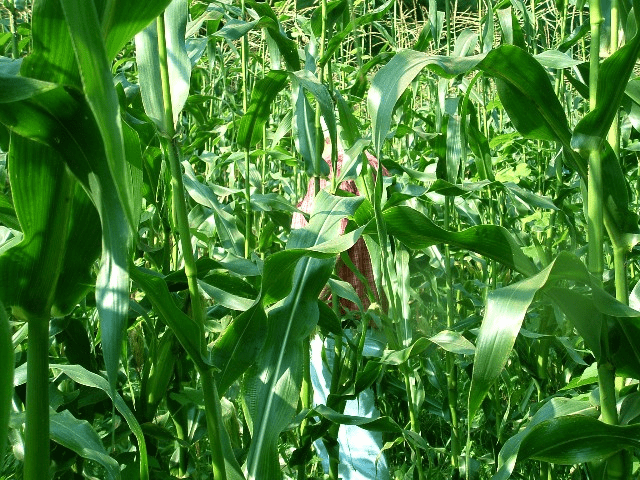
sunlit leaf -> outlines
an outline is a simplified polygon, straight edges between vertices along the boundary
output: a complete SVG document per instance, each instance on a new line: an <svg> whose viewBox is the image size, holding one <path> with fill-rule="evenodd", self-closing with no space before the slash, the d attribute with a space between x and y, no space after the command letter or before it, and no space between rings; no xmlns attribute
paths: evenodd
<svg viewBox="0 0 640 480"><path fill-rule="evenodd" d="M277 445L280 432L285 429L295 414L301 388L303 355L308 354L303 351L303 339L311 334L319 318L317 297L330 275L335 262L335 258L320 259L305 257L298 262L294 272L293 287L285 299L268 313L265 345L253 366L247 371L243 385L245 411L252 436L246 464L247 479L280 478L282 474L279 466ZM314 213L307 228L293 231L287 245L287 249L302 249L318 246L337 235L342 218L353 214L359 202L354 199L334 197L322 191L315 199ZM270 282L268 275L265 271L263 282Z"/></svg>
<svg viewBox="0 0 640 480"><path fill-rule="evenodd" d="M185 41L186 26L188 11L186 0L172 0L164 13L168 71L174 125L175 125L189 95L191 71L191 63L188 56ZM135 38L136 48L136 62L139 70L138 75L139 83L146 114L152 119L161 131L165 131L164 118L164 99L160 71L157 23L155 21L148 24L144 30L137 34Z"/></svg>

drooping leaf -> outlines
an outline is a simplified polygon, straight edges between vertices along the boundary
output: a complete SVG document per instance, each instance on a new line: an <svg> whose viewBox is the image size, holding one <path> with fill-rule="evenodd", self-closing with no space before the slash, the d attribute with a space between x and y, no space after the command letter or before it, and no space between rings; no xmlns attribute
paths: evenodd
<svg viewBox="0 0 640 480"><path fill-rule="evenodd" d="M259 26L266 29L277 46L280 53L284 58L289 70L294 71L299 71L301 67L297 43L286 35L278 21L278 18L268 2L260 2L253 0L248 0L247 4L257 12L261 16Z"/></svg>
<svg viewBox="0 0 640 480"><path fill-rule="evenodd" d="M640 444L640 425L620 426L606 424L592 417L581 415L569 415L546 420L534 427L522 441L519 454L522 458L530 458L562 465L569 465L590 462L601 461L613 454L627 448L638 448Z"/></svg>
<svg viewBox="0 0 640 480"><path fill-rule="evenodd" d="M139 206L133 204L133 193L131 187L130 171L126 165L126 160L118 99L115 90L110 66L101 33L101 28L94 3L80 0L61 0L80 72L85 97L95 118L104 146L106 159L123 209L132 231L137 231L136 212Z"/></svg>
<svg viewBox="0 0 640 480"><path fill-rule="evenodd" d="M55 296L56 285L63 265L75 182L64 166L57 152L37 143L15 135L10 143L9 158L9 171L16 214L23 231L23 237L21 242L0 256L0 278L4 287L0 291L1 299L4 304L14 308L14 313L26 320L34 317L41 321L48 321Z"/></svg>
<svg viewBox="0 0 640 480"><path fill-rule="evenodd" d="M52 364L49 368L60 370L68 376L75 382L85 386L97 388L103 391L110 396L116 408L124 418L137 440L140 458L140 479L149 479L148 468L148 462L146 444L143 432L136 418L118 392L114 393L108 381L99 375L90 372L78 365L72 365Z"/></svg>
<svg viewBox="0 0 640 480"><path fill-rule="evenodd" d="M110 480L118 480L121 478L120 469L118 462L108 455L100 438L96 432L87 421L75 418L67 409L59 413L54 412L50 414L49 420L50 424L50 435L52 440L61 445L73 451L82 457L97 463L101 465L106 473L106 478Z"/></svg>
<svg viewBox="0 0 640 480"><path fill-rule="evenodd" d="M437 226L425 216L416 210L406 206L398 206L385 210L383 214L388 233L396 237L409 248L418 249L426 248L432 245L444 242L457 247L467 249L486 256L528 275L533 274L536 270L532 262L522 251L508 231L502 227L491 225L486 225L471 227L459 232L449 232Z"/></svg>
<svg viewBox="0 0 640 480"><path fill-rule="evenodd" d="M102 342L108 377L114 390L118 370L123 333L129 306L129 252L132 245L132 233L137 230L137 222L140 206L134 204L133 181L132 176L141 172L133 172L126 158L120 111L96 9L94 3L77 0L61 0L80 72L84 94L102 141L97 158L90 159L90 168L96 175L101 185L90 186L103 226L103 255L96 283L96 300L101 322Z"/></svg>
<svg viewBox="0 0 640 480"><path fill-rule="evenodd" d="M285 71L271 70L266 76L257 81L252 92L250 104L247 111L240 121L237 140L238 144L248 150L257 144L262 137L262 128L268 120L270 113L271 105L280 91L284 88L288 76Z"/></svg>
<svg viewBox="0 0 640 480"><path fill-rule="evenodd" d="M372 82L367 101L368 110L372 120L374 150L379 153L381 147L390 127L391 117L396 103L406 88L424 68L428 68L440 76L451 77L477 69L495 78L501 100L512 121L520 133L528 138L539 139L560 140L563 145L569 146L571 136L563 109L556 97L545 70L536 60L523 50L513 45L503 45L485 54L467 57L450 57L429 55L411 50L404 50L397 53L392 60L377 73Z"/></svg>
<svg viewBox="0 0 640 480"><path fill-rule="evenodd" d="M476 344L476 352L468 404L469 418L473 417L489 389L501 373L511 351L525 315L535 295L549 283L560 279L575 281L591 287L595 309L606 315L624 317L628 317L625 321L632 322L635 326L640 313L617 301L603 290L589 273L585 265L574 255L567 252L561 252L547 267L535 275L506 287L492 291L488 296L486 309ZM552 290L550 298L562 301L562 297L555 296ZM598 318L592 314L585 321ZM591 328L596 328L600 325L595 322ZM564 297L574 301L573 297Z"/></svg>
<svg viewBox="0 0 640 480"><path fill-rule="evenodd" d="M146 27L169 6L172 0L156 0L141 2L131 2L127 0L117 0L110 2L105 2L108 8L101 15L102 29L106 33L105 44L108 59L114 59L126 44L139 32Z"/></svg>
<svg viewBox="0 0 640 480"><path fill-rule="evenodd" d="M331 36L327 45L323 56L319 59L318 64L322 66L326 64L352 30L363 25L370 25L371 23L381 19L389 10L393 4L393 0L389 0L383 4L369 11L364 15L356 16L339 32Z"/></svg>
<svg viewBox="0 0 640 480"><path fill-rule="evenodd" d="M589 403L585 401L561 398L552 398L539 409L525 428L507 440L501 450L498 456L498 470L491 480L507 480L512 473L519 455L519 450L523 441L530 432L539 424L545 421L558 417L570 415L597 415L596 409ZM548 439L550 443L553 440Z"/></svg>
<svg viewBox="0 0 640 480"><path fill-rule="evenodd" d="M256 359L264 345L266 339L264 334L266 327L267 317L260 302L256 302L253 306L235 318L226 330L218 338L211 349L211 361L214 367L218 368L220 372L216 374L219 395L223 396L231 384L241 376L252 364Z"/></svg>
<svg viewBox="0 0 640 480"><path fill-rule="evenodd" d="M306 248L293 248L271 254L265 261L263 273L262 292L263 303L266 305L274 303L288 295L292 287L292 276L298 262L301 258L307 256L318 259L325 259L334 257L340 253L349 249L355 244L363 230L362 227L354 231ZM359 204L363 199L354 197L354 203Z"/></svg>
<svg viewBox="0 0 640 480"><path fill-rule="evenodd" d="M0 91L0 103L14 102L27 99L37 95L59 87L56 83L51 83L24 77L17 75L8 75L0 72L0 83L4 87Z"/></svg>
<svg viewBox="0 0 640 480"><path fill-rule="evenodd" d="M203 350L200 344L200 338L202 338L202 333L196 323L176 306L172 299L165 281L162 277L152 272L146 271L140 268L131 268L131 279L143 290L153 306L156 313L172 330L185 350L191 357L194 362L199 368L206 369L207 366L202 355Z"/></svg>
<svg viewBox="0 0 640 480"><path fill-rule="evenodd" d="M597 107L583 117L574 130L571 145L574 149L586 151L601 149L614 117L617 113L624 95L626 86L640 52L640 35L636 34L632 40L616 51L612 55L602 62L598 75L597 96Z"/></svg>

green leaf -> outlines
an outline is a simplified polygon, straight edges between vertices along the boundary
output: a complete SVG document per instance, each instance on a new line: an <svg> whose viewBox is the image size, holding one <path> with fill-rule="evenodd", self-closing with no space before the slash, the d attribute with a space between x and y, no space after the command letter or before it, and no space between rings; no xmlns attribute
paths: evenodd
<svg viewBox="0 0 640 480"><path fill-rule="evenodd" d="M431 344L435 344L447 351L458 354L471 355L475 354L475 349L472 343L465 338L458 332L445 330L430 338L420 337L408 347L400 350L390 351L385 352L380 362L384 364L395 365L399 365L405 363L410 359L418 355L427 349Z"/></svg>
<svg viewBox="0 0 640 480"><path fill-rule="evenodd" d="M52 310L52 316L62 317L69 314L86 295L95 283L95 276L93 272L94 265L101 252L101 227L99 215L94 205L80 184L76 183L69 223L62 269L58 278Z"/></svg>
<svg viewBox="0 0 640 480"><path fill-rule="evenodd" d="M15 359L14 350L12 343L10 329L7 316L3 305L0 302L0 451L4 453L7 439L7 432L11 408L11 403L13 396L13 379Z"/></svg>
<svg viewBox="0 0 640 480"><path fill-rule="evenodd" d="M105 45L108 59L112 60L135 35L150 24L153 20L165 10L171 2L171 0L156 0L141 2L131 2L128 0L116 0L106 2L106 8L102 15L102 29L106 34Z"/></svg>
<svg viewBox="0 0 640 480"><path fill-rule="evenodd" d="M185 188L190 196L197 202L213 210L217 232L223 246L227 251L238 256L242 256L244 251L244 238L237 228L234 215L230 212L227 207L220 204L217 197L209 186L202 183L196 178L195 173L189 162L182 162L185 172L183 179Z"/></svg>
<svg viewBox="0 0 640 480"><path fill-rule="evenodd" d="M288 76L285 71L271 70L267 75L257 81L252 91L250 104L247 111L243 116L240 122L238 133L237 141L244 149L249 150L261 140L262 136L262 128L269 119L271 105L280 91L284 88Z"/></svg>
<svg viewBox="0 0 640 480"><path fill-rule="evenodd" d="M140 206L133 204L133 193L131 189L131 181L126 161L118 98L114 87L110 64L106 54L97 12L94 3L82 0L61 0L79 68L84 89L84 94L94 116L103 141L107 162L123 209L132 231L137 231L136 213Z"/></svg>
<svg viewBox="0 0 640 480"><path fill-rule="evenodd" d="M96 432L87 421L75 418L67 409L59 413L52 412L49 417L50 431L51 438L57 443L73 451L82 457L95 462L103 466L105 470L107 479L113 480L117 480L121 479L119 463L109 456L104 447L100 438Z"/></svg>
<svg viewBox="0 0 640 480"><path fill-rule="evenodd" d="M340 46L348 35L355 29L363 25L371 25L372 23L382 19L394 3L392 0L388 0L388 1L376 8L369 11L364 15L355 16L343 30L331 36L326 47L324 55L319 59L318 64L321 66L325 66L335 52Z"/></svg>
<svg viewBox="0 0 640 480"><path fill-rule="evenodd" d="M137 267L131 269L131 278L145 293L159 318L171 328L185 350L200 369L207 370L207 365L203 356L203 349L199 342L203 335L196 323L176 306L171 297L166 283L163 278L154 272Z"/></svg>
<svg viewBox="0 0 640 480"><path fill-rule="evenodd" d="M640 445L640 425L622 426L608 425L592 417L581 415L570 415L547 420L534 427L522 441L519 454L523 459L530 458L562 465L568 465L605 460L609 456L626 448L637 449Z"/></svg>
<svg viewBox="0 0 640 480"><path fill-rule="evenodd" d="M224 306L233 310L245 311L252 307L255 302L255 298L257 294L250 285L240 278L231 275L226 272L214 272L202 280L198 280L198 285L202 291L216 302Z"/></svg>
<svg viewBox="0 0 640 480"><path fill-rule="evenodd" d="M234 381L238 379L254 362L262 349L266 339L264 333L267 326L267 317L260 302L257 302L250 308L235 318L215 342L211 351L211 363L220 371L216 375L219 396L223 396Z"/></svg>
<svg viewBox="0 0 640 480"><path fill-rule="evenodd" d="M379 157L381 148L390 128L391 118L397 101L407 87L420 72L423 68L428 67L439 75L450 77L467 72L476 67L485 55L469 57L458 57L434 56L411 50L404 50L397 53L384 67L380 69L372 80L367 99L367 107L372 120L373 142L376 157Z"/></svg>
<svg viewBox="0 0 640 480"><path fill-rule="evenodd" d="M294 274L293 288L284 300L269 312L265 344L256 361L246 374L243 385L244 407L252 438L247 458L246 469L248 479L281 478L281 471L278 459L278 441L280 433L286 428L296 412L301 387L303 356L308 353L303 350L303 340L314 330L319 317L317 297L330 275L335 263L335 258L320 259L305 257L298 262ZM315 201L314 212L306 229L293 230L287 245L287 249L307 249L322 245L328 239L335 238L338 234L342 218L353 214L359 203L358 199L334 197L321 190ZM271 282L265 269L263 283Z"/></svg>
<svg viewBox="0 0 640 480"><path fill-rule="evenodd" d="M298 46L296 42L285 35L276 15L272 9L268 2L260 2L253 0L248 0L247 4L257 12L261 17L258 26L266 29L271 37L277 45L280 53L284 58L287 64L289 70L296 71L300 70L301 66L298 51Z"/></svg>
<svg viewBox="0 0 640 480"><path fill-rule="evenodd" d="M355 244L363 230L362 227L347 234L336 236L335 238L307 248L294 248L274 253L265 259L262 286L262 298L265 305L271 304L285 297L290 291L292 287L292 276L298 262L301 258L307 256L318 259L325 259L334 257L340 253L349 249ZM363 199L354 197L355 203L359 204Z"/></svg>
<svg viewBox="0 0 640 480"><path fill-rule="evenodd" d="M27 99L37 95L59 87L56 83L51 83L24 77L15 75L8 75L0 72L0 83L3 87L0 91L0 103L14 102Z"/></svg>
<svg viewBox="0 0 640 480"><path fill-rule="evenodd" d="M575 128L571 142L572 148L583 151L597 150L601 148L614 118L617 113L624 94L628 81L640 52L640 34L637 34L631 41L616 51L602 63L598 74L597 95L597 104L596 108L583 117Z"/></svg>
<svg viewBox="0 0 640 480"><path fill-rule="evenodd" d="M137 440L140 458L140 479L149 479L148 468L148 462L145 438L141 428L136 418L120 395L116 392L114 393L109 383L102 377L96 374L90 372L78 365L70 365L52 364L49 368L60 370L77 383L86 386L100 389L110 396L116 408L124 418Z"/></svg>
<svg viewBox="0 0 640 480"><path fill-rule="evenodd" d="M429 338L430 341L438 345L445 350L453 353L467 355L475 355L475 346L460 333L453 331L444 330Z"/></svg>
<svg viewBox="0 0 640 480"><path fill-rule="evenodd" d="M333 102L328 90L324 84L320 83L316 76L307 70L301 70L289 74L291 79L293 90L294 104L296 104L296 120L298 131L309 129L313 132L305 135L306 141L310 143L308 155L314 155L310 157L311 162L305 157L307 164L315 165L315 133L313 117L311 113L313 111L308 104L308 102L300 90L301 87L314 96L318 103L327 128L332 145L337 145L337 129ZM321 163L322 175L328 175L328 167L324 161ZM301 108L300 101L304 102L305 107L299 112L297 111ZM301 125L301 122L307 122L307 125Z"/></svg>
<svg viewBox="0 0 640 480"><path fill-rule="evenodd" d="M586 414L597 415L596 409L588 402L574 399L556 398L552 398L537 411L525 428L507 440L501 450L498 456L498 470L491 480L507 480L512 473L519 455L519 450L523 441L532 430L538 425L545 421L558 417L577 414L586 415Z"/></svg>
<svg viewBox="0 0 640 480"><path fill-rule="evenodd" d="M619 302L605 292L589 273L583 263L574 255L567 252L562 252L543 270L529 278L503 288L492 291L488 296L486 309L476 344L476 352L468 404L469 418L473 417L489 389L500 374L511 352L525 315L536 293L545 287L559 280L572 280L591 286L594 310L610 316L629 317L626 322L632 321L637 326L637 320L630 320L638 317L640 313ZM593 315L593 311L582 324L577 324L582 329L589 329L589 319L593 320L592 329L599 328L598 317ZM552 299L563 300L557 294L559 290L555 289L548 294ZM580 300L574 296L563 297L574 302ZM587 302L591 299L587 296L581 296ZM566 308L563 304L559 303L560 308ZM633 344L632 336L628 339ZM569 315L569 320L575 319Z"/></svg>
<svg viewBox="0 0 640 480"><path fill-rule="evenodd" d="M48 321L55 298L55 290L62 267L68 238L68 226L72 210L75 181L66 169L57 152L45 146L13 134L9 151L9 174L16 214L23 231L23 237L21 242L0 256L0 277L3 287L0 291L4 304L14 308L14 313L26 320L32 316Z"/></svg>
<svg viewBox="0 0 640 480"><path fill-rule="evenodd" d="M531 260L526 257L510 233L502 227L491 225L486 225L471 227L459 232L450 232L439 227L421 213L407 206L397 206L384 211L383 215L388 233L394 236L408 247L414 249L421 249L443 242L453 246L470 250L493 259L509 267L528 275L535 273L536 269Z"/></svg>
<svg viewBox="0 0 640 480"><path fill-rule="evenodd" d="M316 142L316 131L314 126L315 118L315 112L304 92L301 86L295 82L292 83L292 100L294 105L293 124L293 131L296 150L300 153L304 162L306 173L310 176L315 174ZM320 162L321 175L328 176L330 171L328 165L324 162Z"/></svg>
<svg viewBox="0 0 640 480"><path fill-rule="evenodd" d="M191 63L188 57L185 41L186 26L188 11L186 0L172 0L164 13L165 27L165 35L173 120L175 125L189 95L191 71ZM154 21L145 25L145 29L137 34L135 38L139 85L146 114L153 120L159 130L166 133L164 123L164 104L160 71L157 23Z"/></svg>
<svg viewBox="0 0 640 480"><path fill-rule="evenodd" d="M571 136L564 111L556 97L545 70L534 58L518 47L511 45L503 45L483 55L467 57L450 57L429 55L411 50L399 51L391 61L378 72L372 82L367 101L368 110L372 120L374 150L379 153L390 127L391 117L397 101L407 87L424 68L428 68L440 76L451 77L477 69L495 78L501 101L518 131L527 138L554 140L560 140L564 146L569 146Z"/></svg>

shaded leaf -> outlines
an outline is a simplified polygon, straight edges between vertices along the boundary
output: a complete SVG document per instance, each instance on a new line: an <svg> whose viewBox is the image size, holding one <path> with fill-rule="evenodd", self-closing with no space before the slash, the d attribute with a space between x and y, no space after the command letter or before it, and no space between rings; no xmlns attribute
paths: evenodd
<svg viewBox="0 0 640 480"><path fill-rule="evenodd" d="M70 365L52 364L49 368L60 370L68 376L75 382L85 386L97 388L105 392L112 400L116 408L124 418L137 440L140 458L140 478L148 478L148 462L146 446L144 435L138 421L120 395L116 392L114 393L109 383L106 379L96 374L90 372L78 365Z"/></svg>
<svg viewBox="0 0 640 480"><path fill-rule="evenodd" d="M57 443L73 451L82 457L95 462L103 466L106 473L106 478L110 480L116 480L121 478L120 469L118 462L109 456L104 447L100 438L96 432L87 421L79 420L72 415L67 409L59 413L52 412L49 417L50 433L51 439Z"/></svg>
<svg viewBox="0 0 640 480"><path fill-rule="evenodd" d="M4 452L7 438L7 432L11 407L11 401L13 397L13 379L15 359L8 319L3 305L0 303L0 451Z"/></svg>
<svg viewBox="0 0 640 480"><path fill-rule="evenodd" d="M235 318L215 342L211 351L211 361L213 366L220 370L216 375L219 396L223 396L231 384L241 376L253 363L264 345L266 338L265 333L267 317L261 305L259 301L250 308Z"/></svg>
<svg viewBox="0 0 640 480"><path fill-rule="evenodd" d="M150 301L156 313L172 330L185 350L189 354L196 365L203 370L207 368L205 361L202 355L203 350L200 344L202 333L196 323L176 306L172 299L167 286L163 278L154 272L137 267L131 269L131 279L143 290Z"/></svg>
<svg viewBox="0 0 640 480"><path fill-rule="evenodd" d="M240 121L237 138L237 143L248 151L262 139L262 128L269 119L271 105L280 91L284 88L288 76L285 71L271 70L262 78L257 81L253 89L251 96L250 104L247 111Z"/></svg>

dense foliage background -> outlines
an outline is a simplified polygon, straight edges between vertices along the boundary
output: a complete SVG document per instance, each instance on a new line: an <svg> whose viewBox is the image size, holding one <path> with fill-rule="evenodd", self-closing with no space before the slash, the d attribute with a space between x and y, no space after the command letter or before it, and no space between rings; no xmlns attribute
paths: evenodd
<svg viewBox="0 0 640 480"><path fill-rule="evenodd" d="M640 316L637 207L640 194L640 81L635 72L640 46L640 4L626 0L531 2L301 0L297 2L166 0L4 0L0 10L0 378L0 478L231 478L418 478L637 479L640 439ZM312 399L324 363L325 397ZM349 424L355 442L348 448L340 434Z"/></svg>

